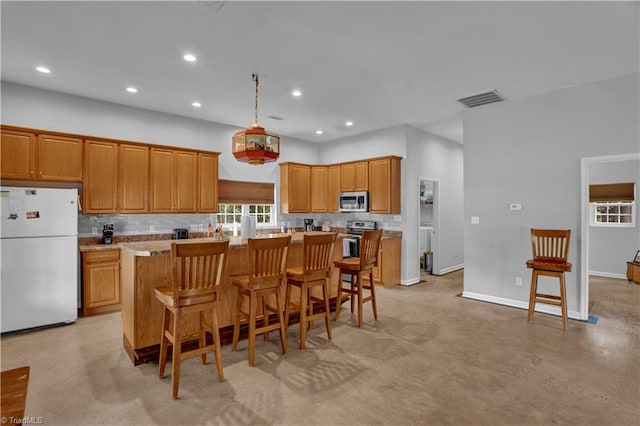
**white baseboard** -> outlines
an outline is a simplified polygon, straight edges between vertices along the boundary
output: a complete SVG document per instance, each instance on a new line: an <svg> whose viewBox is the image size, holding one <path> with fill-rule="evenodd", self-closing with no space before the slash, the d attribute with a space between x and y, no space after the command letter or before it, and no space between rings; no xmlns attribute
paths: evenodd
<svg viewBox="0 0 640 426"><path fill-rule="evenodd" d="M601 277L610 278L623 279L627 279L626 275L624 274L611 273L607 272L595 271L589 271L589 275L597 276Z"/></svg>
<svg viewBox="0 0 640 426"><path fill-rule="evenodd" d="M437 275L444 275L464 268L464 264L463 263L461 264L455 265L447 268L441 269Z"/></svg>
<svg viewBox="0 0 640 426"><path fill-rule="evenodd" d="M418 276L417 278L413 278L406 280L401 280L400 284L404 286L410 286L416 284L420 282L420 278Z"/></svg>
<svg viewBox="0 0 640 426"><path fill-rule="evenodd" d="M462 297L482 301L518 308L528 310L528 302L521 301L499 297L482 294L471 292L463 291ZM546 305L536 304L535 311L554 315L561 316L561 312L560 307ZM568 317L572 319L580 320L580 315L578 311L568 310Z"/></svg>

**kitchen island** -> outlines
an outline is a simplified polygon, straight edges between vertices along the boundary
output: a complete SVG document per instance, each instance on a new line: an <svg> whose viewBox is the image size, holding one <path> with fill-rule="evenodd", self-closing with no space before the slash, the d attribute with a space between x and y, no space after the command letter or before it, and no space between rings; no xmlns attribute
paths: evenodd
<svg viewBox="0 0 640 426"><path fill-rule="evenodd" d="M194 238L186 240L171 240L128 242L118 243L121 250L120 267L123 343L126 350L133 363L137 364L154 359L157 355L161 334L162 304L155 299L154 289L158 287L171 286L171 267L170 248L172 243L183 244L215 241L211 238ZM221 330L230 330L233 323L236 299L236 290L230 283L229 276L248 273L246 240L231 238L228 255L227 266L222 286L221 301L218 308L218 321ZM293 234L287 257L287 267L301 266L303 254L303 235L308 234L318 234L322 232L298 232ZM197 316L192 318L185 318L184 335L195 335L197 328ZM342 259L342 234L338 235L334 251L334 260ZM339 273L334 269L330 284L330 295L336 295ZM257 238L267 238L284 236L289 234L259 234ZM284 301L286 285L282 285L281 292Z"/></svg>

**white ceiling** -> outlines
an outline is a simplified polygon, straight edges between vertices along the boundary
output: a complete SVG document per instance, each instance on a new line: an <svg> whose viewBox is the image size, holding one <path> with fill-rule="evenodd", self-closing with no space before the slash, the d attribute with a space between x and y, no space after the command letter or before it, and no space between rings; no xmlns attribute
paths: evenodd
<svg viewBox="0 0 640 426"><path fill-rule="evenodd" d="M465 108L455 99L494 88L510 100L638 71L639 55L639 2L272 2L19 2L1 1L2 80L153 110L243 127L253 123L253 72L260 75L259 123L268 129L290 137L321 142L400 124L409 124L462 143L461 111ZM181 58L187 51L199 57L197 63L187 63ZM46 75L34 71L37 64L49 67L53 73ZM140 88L134 96L124 90L129 84ZM304 92L298 99L289 94L295 87ZM198 110L190 105L195 99L204 105ZM355 121L351 129L344 125L346 119ZM270 120L269 115L284 117L283 121ZM315 135L315 129L323 129L324 135Z"/></svg>

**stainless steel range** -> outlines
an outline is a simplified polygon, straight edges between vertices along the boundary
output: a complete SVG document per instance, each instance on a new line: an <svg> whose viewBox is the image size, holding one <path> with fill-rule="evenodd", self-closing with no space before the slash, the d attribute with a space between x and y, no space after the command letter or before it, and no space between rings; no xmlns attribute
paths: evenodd
<svg viewBox="0 0 640 426"><path fill-rule="evenodd" d="M348 220L346 233L350 235L343 240L343 257L359 257L359 245L361 237L364 231L377 229L376 221L360 220Z"/></svg>

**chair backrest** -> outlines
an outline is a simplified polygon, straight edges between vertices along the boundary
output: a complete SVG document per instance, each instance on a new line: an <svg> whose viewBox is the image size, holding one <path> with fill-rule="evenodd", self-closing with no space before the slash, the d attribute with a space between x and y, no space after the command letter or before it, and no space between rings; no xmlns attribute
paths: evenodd
<svg viewBox="0 0 640 426"><path fill-rule="evenodd" d="M534 260L546 262L567 262L569 249L571 230L531 229L531 241Z"/></svg>
<svg viewBox="0 0 640 426"><path fill-rule="evenodd" d="M249 277L249 284L251 289L265 289L280 286L286 275L286 263L289 243L290 245L291 236L284 237L247 239L248 251Z"/></svg>
<svg viewBox="0 0 640 426"><path fill-rule="evenodd" d="M331 274L331 270L336 237L337 233L327 233L329 234L308 235L304 235L303 244L303 274L306 280L316 280L329 277Z"/></svg>
<svg viewBox="0 0 640 426"><path fill-rule="evenodd" d="M379 246L382 234L382 230L373 230L371 231L364 231L360 240L360 265L361 269L377 266Z"/></svg>
<svg viewBox="0 0 640 426"><path fill-rule="evenodd" d="M172 286L174 293L174 303L176 307L215 301L217 297L217 292L221 285L226 266L229 241L218 241L202 243L172 243L171 248L172 272Z"/></svg>

